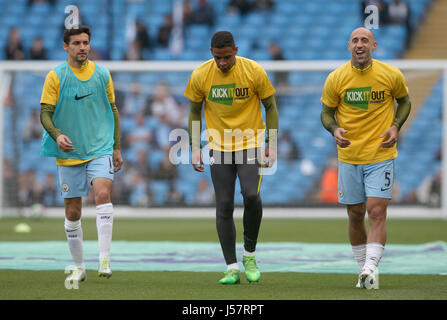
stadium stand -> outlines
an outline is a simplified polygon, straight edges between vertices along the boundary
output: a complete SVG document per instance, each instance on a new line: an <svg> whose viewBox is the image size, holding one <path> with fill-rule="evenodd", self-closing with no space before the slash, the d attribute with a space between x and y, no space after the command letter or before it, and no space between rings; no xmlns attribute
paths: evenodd
<svg viewBox="0 0 447 320"><path fill-rule="evenodd" d="M329 0L299 1L275 0L273 10L255 9L243 16L227 10L228 0L207 1L212 4L215 14L214 26L193 23L184 26L184 47L177 60L206 60L211 58L209 52L209 39L215 31L225 29L234 33L240 55L257 60L270 60L268 47L271 42L278 43L286 59L350 59L346 44L351 29L361 25L360 0L333 1ZM322 128L319 116L321 89L328 72L293 72L288 75L288 86L295 89L292 94L282 94L279 100L280 130L290 130L292 139L298 146L301 156L296 160L279 159L276 175L264 176L261 194L264 204L281 205L304 203L317 196L319 182L328 160L335 155L336 149L331 136ZM172 12L174 1L114 1L110 4L105 0L91 1L77 0L76 4L80 9L82 22L92 27L92 45L101 59L122 60L133 37L132 25L138 20L146 26L152 43L155 44L158 32L163 23L163 16ZM426 178L435 175L441 164L435 156L441 145L441 81L438 80L418 111L399 146L400 155L396 163L397 172L412 172L398 176L403 199ZM130 83L137 82L141 85L145 121L144 125L149 134L148 151L148 163L153 175L157 171L167 152L167 135L160 138L160 132L169 132L169 128L186 127L186 122L163 123L162 115L154 111L154 94L160 79L166 80L172 100L160 102L168 104L186 120L188 104L182 94L189 77L189 73L181 72L168 74L156 73L120 73L113 74L117 95L117 104L122 113L125 101L123 96L130 91ZM39 140L25 144L21 137L13 134L22 131L33 110L39 110L39 101L45 75L15 72L12 88L14 107L4 109L4 156L9 160L18 159L17 170L21 175L30 170L35 171L37 180L43 182L48 173L57 174L54 163L39 158ZM34 38L41 37L49 59L60 60L67 58L61 44L65 6L71 4L71 0L59 0L53 5L44 2L27 5L27 0L0 0L0 30L18 29L26 52L28 52ZM122 193L116 204L141 205L164 205L172 185L183 194L187 205L193 204L195 191L201 177L193 171L190 165L179 165L174 176L162 180L152 175L145 186L126 189L131 182L126 183L127 175L137 159L137 149L123 142L123 156L128 163L117 180L123 181ZM375 55L379 59L393 59L405 56L407 31L404 25L388 25L373 31L380 46ZM407 0L412 13L410 22L413 30L418 30L431 4L431 0ZM175 56L170 49L154 46L143 52L143 59L158 60L172 60ZM121 128L124 141L135 128L134 114L121 114ZM6 59L5 50L8 40L8 33L4 32L0 34L0 59ZM430 169L415 167L414 155L427 158ZM236 204L243 204L238 183L236 189ZM211 185L210 171L205 171L205 177ZM429 131L430 140L418 133ZM277 75L268 73L273 83Z"/></svg>

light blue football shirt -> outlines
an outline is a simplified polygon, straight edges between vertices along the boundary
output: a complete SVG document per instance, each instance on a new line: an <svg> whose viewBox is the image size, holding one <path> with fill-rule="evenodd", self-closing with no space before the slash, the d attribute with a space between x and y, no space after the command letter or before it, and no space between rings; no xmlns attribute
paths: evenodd
<svg viewBox="0 0 447 320"><path fill-rule="evenodd" d="M54 69L60 82L60 88L58 101L52 119L55 126L73 142L74 150L70 152L63 152L45 129L42 140L41 155L48 157L54 157L66 159L88 159L107 154L113 154L114 134L114 119L112 109L108 99L106 87L110 77L109 71L105 68L95 63L95 71L91 77L87 80L83 81L77 78L70 68L66 61Z"/></svg>

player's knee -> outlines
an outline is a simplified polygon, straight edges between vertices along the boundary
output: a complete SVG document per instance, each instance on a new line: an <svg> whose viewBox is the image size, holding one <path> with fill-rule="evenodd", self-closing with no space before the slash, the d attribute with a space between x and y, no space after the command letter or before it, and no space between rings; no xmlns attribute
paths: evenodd
<svg viewBox="0 0 447 320"><path fill-rule="evenodd" d="M81 217L81 211L77 208L71 207L67 207L65 211L66 213L66 218L70 221L78 221Z"/></svg>
<svg viewBox="0 0 447 320"><path fill-rule="evenodd" d="M81 218L81 214L82 202L81 198L67 198L63 201L65 201L65 214L67 219L71 221L76 221L80 219Z"/></svg>
<svg viewBox="0 0 447 320"><path fill-rule="evenodd" d="M363 223L366 212L365 206L363 205L355 205L353 206L348 206L348 215L351 222L357 222L355 221L361 222Z"/></svg>
<svg viewBox="0 0 447 320"><path fill-rule="evenodd" d="M243 195L244 203L247 206L253 207L258 205L262 202L258 193L254 193L252 194L247 194Z"/></svg>
<svg viewBox="0 0 447 320"><path fill-rule="evenodd" d="M106 189L102 189L95 192L95 201L97 205L101 204L110 203L110 192Z"/></svg>
<svg viewBox="0 0 447 320"><path fill-rule="evenodd" d="M216 201L216 214L221 218L230 218L233 216L234 206L234 202L230 200L222 201Z"/></svg>
<svg viewBox="0 0 447 320"><path fill-rule="evenodd" d="M383 222L386 220L386 208L383 207L383 206L375 205L377 206L372 206L372 207L368 209L368 218L370 222L374 223L374 222L378 223Z"/></svg>

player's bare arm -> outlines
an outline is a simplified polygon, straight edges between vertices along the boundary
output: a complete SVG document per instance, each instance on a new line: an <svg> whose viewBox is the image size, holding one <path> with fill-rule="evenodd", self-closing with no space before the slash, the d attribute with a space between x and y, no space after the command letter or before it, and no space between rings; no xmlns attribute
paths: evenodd
<svg viewBox="0 0 447 320"><path fill-rule="evenodd" d="M266 161L263 166L266 167L272 167L275 161L276 161L277 143L278 119L278 112L275 99L273 95L269 97L261 100L265 108L266 114L266 118L267 134L266 143L268 143L268 147L265 148L265 155Z"/></svg>
<svg viewBox="0 0 447 320"><path fill-rule="evenodd" d="M192 163L194 170L200 172L204 172L204 165L202 151L199 149L197 149L192 152Z"/></svg>
<svg viewBox="0 0 447 320"><path fill-rule="evenodd" d="M349 146L351 144L350 140L342 136L347 133L347 132L348 131L343 128L336 128L334 132L334 137L336 144L340 146L341 148L345 148Z"/></svg>
<svg viewBox="0 0 447 320"><path fill-rule="evenodd" d="M203 102L196 102L190 101L189 125L189 134L190 144L192 152L192 163L194 170L200 172L204 172L204 168L203 157L200 147L201 120L201 114L202 106ZM195 128L194 123L200 123L197 129Z"/></svg>
<svg viewBox="0 0 447 320"><path fill-rule="evenodd" d="M120 149L114 149L113 152L113 158L114 168L114 172L118 172L121 168L123 163L123 160Z"/></svg>
<svg viewBox="0 0 447 320"><path fill-rule="evenodd" d="M59 148L64 152L69 152L74 150L74 147L71 140L66 136L62 134L57 137L56 142Z"/></svg>

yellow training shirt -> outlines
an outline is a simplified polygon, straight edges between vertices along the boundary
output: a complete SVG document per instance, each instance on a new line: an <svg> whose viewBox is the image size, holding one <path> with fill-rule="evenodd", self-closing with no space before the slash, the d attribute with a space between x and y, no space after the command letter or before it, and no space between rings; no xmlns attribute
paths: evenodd
<svg viewBox="0 0 447 320"><path fill-rule="evenodd" d="M185 97L194 102L201 102L205 99L205 108L204 112L207 130L208 145L210 149L222 151L236 151L262 146L265 127L261 112L260 101L273 95L275 91L264 69L255 61L242 57L237 56L235 64L228 72L224 73L218 68L214 59L209 60L194 70L190 78L185 91Z"/></svg>
<svg viewBox="0 0 447 320"><path fill-rule="evenodd" d="M362 71L351 66L351 61L331 72L325 82L321 102L328 107L336 108L336 118L338 126L347 130L344 137L350 140L351 144L345 148L341 148L337 145L339 161L352 164L364 164L375 163L396 158L398 154L396 144L391 148L382 148L380 145L387 137L379 137L392 125L394 118L394 99L402 98L408 95L408 91L403 74L397 68L377 60L373 59L371 67Z"/></svg>
<svg viewBox="0 0 447 320"><path fill-rule="evenodd" d="M47 75L44 84L40 103L43 104L56 105L58 101L59 95L60 86L60 82L56 73L53 69ZM87 62L80 68L75 68L69 65L71 70L79 80L83 81L87 81L94 74L95 70L95 63L87 59ZM92 160L90 159L85 160L79 159L66 159L56 158L56 165L67 166L77 165ZM109 81L106 88L108 97L108 99L111 104L115 102L115 96L113 83L111 75Z"/></svg>

